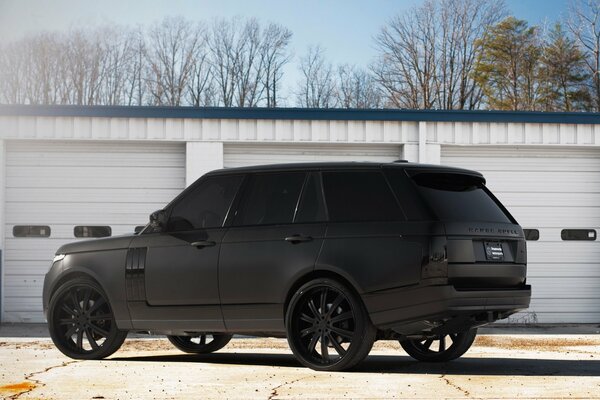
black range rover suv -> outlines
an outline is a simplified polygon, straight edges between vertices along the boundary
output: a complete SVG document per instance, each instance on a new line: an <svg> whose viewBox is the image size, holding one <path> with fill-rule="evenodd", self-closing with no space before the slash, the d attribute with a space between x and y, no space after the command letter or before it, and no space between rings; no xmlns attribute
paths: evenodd
<svg viewBox="0 0 600 400"><path fill-rule="evenodd" d="M461 356L473 344L477 327L506 317L529 306L531 290L526 283L526 245L521 227L486 187L483 175L469 170L401 162L388 164L366 163L321 163L277 165L218 170L208 173L176 197L165 209L155 212L142 233L66 244L58 250L44 283L44 308L53 342L68 357L97 360L117 351L130 330L165 334L176 347L188 353L209 353L224 347L234 334L286 337L295 356L304 365L317 370L343 370L353 367L367 356L375 340L399 340L406 353L421 361L447 361Z"/></svg>

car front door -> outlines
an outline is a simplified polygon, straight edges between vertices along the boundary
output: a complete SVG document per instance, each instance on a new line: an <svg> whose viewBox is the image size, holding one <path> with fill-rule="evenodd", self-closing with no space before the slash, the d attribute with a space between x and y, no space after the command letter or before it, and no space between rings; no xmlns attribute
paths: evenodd
<svg viewBox="0 0 600 400"><path fill-rule="evenodd" d="M223 239L219 265L219 281L223 314L227 328L233 331L279 331L283 329L283 304L290 284L298 277L312 270L321 247L326 227L324 206L317 173L299 172L253 174L246 184L232 225Z"/></svg>
<svg viewBox="0 0 600 400"><path fill-rule="evenodd" d="M222 325L222 316L220 311L217 268L221 242L226 230L223 225L230 207L243 178L241 175L218 175L204 178L183 194L167 211L169 218L163 232L143 234L133 240L129 252L126 271L128 295L132 319L181 320L187 319L185 312L186 307L199 320L214 320L216 328Z"/></svg>

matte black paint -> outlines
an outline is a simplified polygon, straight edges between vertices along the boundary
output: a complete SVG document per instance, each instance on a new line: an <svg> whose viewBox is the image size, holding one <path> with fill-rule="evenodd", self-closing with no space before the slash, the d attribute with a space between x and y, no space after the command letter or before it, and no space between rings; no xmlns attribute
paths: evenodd
<svg viewBox="0 0 600 400"><path fill-rule="evenodd" d="M44 281L44 310L56 286L75 274L85 274L96 280L104 289L112 306L118 326L122 329L149 330L173 335L195 332L250 333L258 335L284 335L285 303L295 289L310 276L326 275L346 282L360 295L374 324L381 330L392 330L401 334L418 334L426 330L467 328L507 316L529 306L530 287L525 284L526 268L526 246L522 229L517 223L448 222L436 221L423 204L413 208L407 201L421 202L405 170L463 173L481 177L479 173L461 169L413 164L339 163L317 163L254 167L215 171L205 175L236 174L242 175L271 171L311 171L383 169L394 177L390 183L407 220L368 222L321 222L256 226L231 226L241 200L238 192L223 227L171 233L147 233L76 242L62 246L56 254L66 254L65 258L52 266ZM487 240L503 247L504 259L500 261L486 260L484 244ZM167 216L171 206L196 187L194 183L165 208Z"/></svg>

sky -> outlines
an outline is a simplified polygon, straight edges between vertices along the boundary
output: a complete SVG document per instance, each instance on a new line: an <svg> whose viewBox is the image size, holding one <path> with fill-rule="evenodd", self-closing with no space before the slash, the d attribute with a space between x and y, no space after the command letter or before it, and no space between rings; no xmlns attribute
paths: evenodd
<svg viewBox="0 0 600 400"><path fill-rule="evenodd" d="M297 62L310 45L320 45L325 49L328 60L335 65L347 63L365 67L372 61L376 53L373 43L373 38L390 18L421 4L421 0L260 0L115 0L0 0L0 41L13 40L28 34L46 30L63 30L113 23L128 25L149 24L166 16L182 15L193 20L209 20L215 17L256 17L265 22L274 22L284 25L293 32L291 47L295 57L285 70L287 90L292 89L299 77ZM505 0L510 12L516 17L536 24L558 20L568 9L569 0Z"/></svg>

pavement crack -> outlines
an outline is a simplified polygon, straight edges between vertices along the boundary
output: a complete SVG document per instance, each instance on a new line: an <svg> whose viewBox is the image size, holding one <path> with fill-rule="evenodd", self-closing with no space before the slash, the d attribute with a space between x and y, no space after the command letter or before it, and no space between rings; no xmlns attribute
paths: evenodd
<svg viewBox="0 0 600 400"><path fill-rule="evenodd" d="M16 400L21 396L30 392L40 387L46 386L47 385L40 380L35 378L36 376L57 368L61 368L69 365L74 363L81 362L78 360L74 360L70 361L64 362L58 365L54 365L46 368L42 370L30 373L24 376L24 380L32 383L32 386L27 389L14 394L6 398L8 400Z"/></svg>
<svg viewBox="0 0 600 400"><path fill-rule="evenodd" d="M307 378L309 378L312 376L305 376L291 381L287 381L271 389L271 392L267 400L271 400L276 399L276 396L279 396L278 389L288 385L291 385L300 381Z"/></svg>
<svg viewBox="0 0 600 400"><path fill-rule="evenodd" d="M440 376L445 382L447 385L459 391L468 397L471 397L471 393L467 390L456 384L450 381L450 379L446 377L446 374L444 374Z"/></svg>

